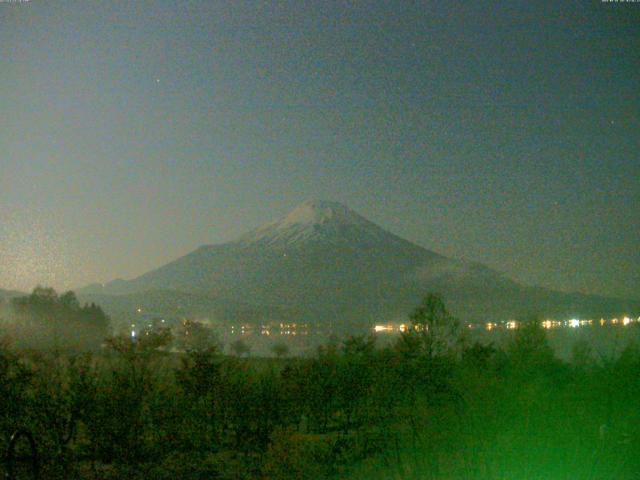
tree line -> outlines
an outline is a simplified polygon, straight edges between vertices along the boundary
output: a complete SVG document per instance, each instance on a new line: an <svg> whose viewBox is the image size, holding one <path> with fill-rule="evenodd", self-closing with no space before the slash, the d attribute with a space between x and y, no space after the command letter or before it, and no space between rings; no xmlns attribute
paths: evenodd
<svg viewBox="0 0 640 480"><path fill-rule="evenodd" d="M324 345L310 358L257 358L224 355L214 342L185 343L183 353L170 353L171 336L164 330L150 332L133 341L125 336L109 338L101 352L72 354L25 352L6 344L0 350L0 441L4 443L16 428L28 428L37 440L47 478L261 479L382 478L483 479L502 478L632 478L640 469L640 378L640 351L633 344L615 358L597 359L585 344L576 346L572 363L557 360L540 325L535 321L516 331L504 346L469 342L438 295L428 295L410 316L412 327L391 344L379 347L374 336L353 336Z"/></svg>
<svg viewBox="0 0 640 480"><path fill-rule="evenodd" d="M59 295L53 288L36 287L30 295L12 299L3 319L2 326L5 335L21 348L36 348L40 350L80 351L87 350L99 351L104 340L110 333L110 319L99 306L93 303L81 306L74 292L69 291Z"/></svg>

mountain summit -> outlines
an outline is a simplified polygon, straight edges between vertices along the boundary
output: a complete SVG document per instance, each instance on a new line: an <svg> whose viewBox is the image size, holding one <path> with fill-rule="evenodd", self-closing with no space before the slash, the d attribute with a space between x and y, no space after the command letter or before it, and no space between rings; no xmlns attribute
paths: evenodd
<svg viewBox="0 0 640 480"><path fill-rule="evenodd" d="M402 240L374 224L344 205L336 202L321 200L310 200L301 204L284 217L251 231L239 239L239 243L244 245L257 244L284 248L311 242L325 242L331 244L351 244L355 247L373 244L377 242L389 241L394 243Z"/></svg>
<svg viewBox="0 0 640 480"><path fill-rule="evenodd" d="M299 224L325 224L332 221L342 223L364 224L371 223L341 203L324 200L308 200L295 208L287 215L283 219L274 223L286 225Z"/></svg>
<svg viewBox="0 0 640 480"><path fill-rule="evenodd" d="M600 297L556 292L546 289L524 286L487 267L448 258L403 239L383 229L340 203L312 199L298 206L285 216L247 233L235 241L214 245L205 245L182 257L132 280L112 282L105 286L84 289L81 294L135 295L138 299L146 295L154 298L153 304L163 306L187 295L209 299L198 303L219 306L215 311L231 312L224 318L237 319L236 305L251 305L256 312L275 311L284 312L281 319L327 325L346 332L391 320L406 321L407 315L427 292L441 292L454 314L467 321L491 321L535 316L602 315L621 312L621 302ZM253 317L256 322L265 321L259 313ZM190 314L186 306L181 314Z"/></svg>

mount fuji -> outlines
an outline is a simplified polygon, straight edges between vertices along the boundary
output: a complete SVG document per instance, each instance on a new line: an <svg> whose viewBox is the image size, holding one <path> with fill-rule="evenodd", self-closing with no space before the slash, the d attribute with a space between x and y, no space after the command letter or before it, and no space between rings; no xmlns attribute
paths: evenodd
<svg viewBox="0 0 640 480"><path fill-rule="evenodd" d="M230 242L203 246L180 258L131 280L118 280L102 286L95 285L79 290L81 296L108 305L154 298L152 309L161 303L165 307L178 297L191 299L182 310L183 314L207 313L228 319L238 316L256 322L275 319L304 321L319 325L331 325L337 331L353 331L386 321L403 321L426 292L440 292L455 316L469 322L540 316L597 316L623 313L627 309L638 308L637 302L574 293L570 294L520 284L483 265L451 259L401 238L383 229L340 203L314 200L303 203L284 217L253 230Z"/></svg>

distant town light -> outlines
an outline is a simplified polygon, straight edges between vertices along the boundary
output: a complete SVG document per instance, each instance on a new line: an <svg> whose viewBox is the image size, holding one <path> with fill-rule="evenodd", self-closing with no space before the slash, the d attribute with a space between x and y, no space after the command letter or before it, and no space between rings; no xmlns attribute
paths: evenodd
<svg viewBox="0 0 640 480"><path fill-rule="evenodd" d="M389 326L385 325L377 325L374 327L374 331L377 332L382 332L392 330L393 328Z"/></svg>
<svg viewBox="0 0 640 480"><path fill-rule="evenodd" d="M576 319L571 319L569 322L569 326L573 328L579 327L580 325L580 320Z"/></svg>

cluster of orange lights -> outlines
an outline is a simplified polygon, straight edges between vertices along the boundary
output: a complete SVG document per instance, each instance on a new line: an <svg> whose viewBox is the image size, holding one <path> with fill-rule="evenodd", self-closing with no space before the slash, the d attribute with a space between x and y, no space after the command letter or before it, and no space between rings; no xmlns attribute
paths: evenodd
<svg viewBox="0 0 640 480"><path fill-rule="evenodd" d="M609 325L619 325L626 326L635 323L640 323L640 317L634 318L627 316L620 318L594 320L590 319L580 319L558 320L546 319L539 324L545 329L566 328L575 328L596 325L602 326ZM465 326L470 329L476 329L478 328L490 331L497 329L513 330L518 328L524 323L513 320L508 321L479 323L469 323ZM420 330L420 326L413 326L405 324L382 324L373 326L374 333L384 333L405 332L411 329Z"/></svg>
<svg viewBox="0 0 640 480"><path fill-rule="evenodd" d="M281 323L277 325L262 324L258 327L248 324L238 326L231 326L231 334L251 335L255 331L259 331L260 335L269 336L275 335L288 336L298 336L296 335L304 336L308 335L308 325L304 323Z"/></svg>

